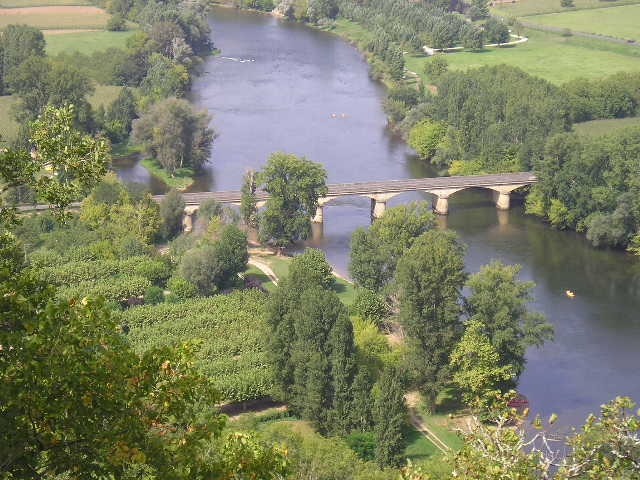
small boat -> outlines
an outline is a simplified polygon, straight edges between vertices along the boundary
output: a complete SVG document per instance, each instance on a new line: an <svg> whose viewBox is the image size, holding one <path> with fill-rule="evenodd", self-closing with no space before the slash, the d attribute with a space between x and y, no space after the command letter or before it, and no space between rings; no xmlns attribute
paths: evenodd
<svg viewBox="0 0 640 480"><path fill-rule="evenodd" d="M575 297L575 293L574 292L570 290L566 290L565 292L566 296L570 298L574 298Z"/></svg>

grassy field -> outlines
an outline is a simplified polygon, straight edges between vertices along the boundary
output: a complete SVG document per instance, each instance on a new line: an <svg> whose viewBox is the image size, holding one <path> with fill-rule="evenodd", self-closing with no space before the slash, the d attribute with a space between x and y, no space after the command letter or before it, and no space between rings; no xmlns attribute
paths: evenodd
<svg viewBox="0 0 640 480"><path fill-rule="evenodd" d="M91 54L97 51L103 51L111 47L118 48L124 48L128 38L132 35L132 31L121 32L96 31L92 32L78 32L59 34L47 34L45 31L46 49L48 55L56 55L60 53L71 53L77 51L83 54Z"/></svg>
<svg viewBox="0 0 640 480"><path fill-rule="evenodd" d="M640 126L640 117L631 117L629 118L598 120L574 124L573 127L574 131L580 135L589 136L597 136L611 133L624 128L632 126Z"/></svg>
<svg viewBox="0 0 640 480"><path fill-rule="evenodd" d="M17 102L17 98L12 96L0 96L0 137L4 140L11 140L16 136L19 127L18 123L13 120L13 116L11 112L11 107Z"/></svg>
<svg viewBox="0 0 640 480"><path fill-rule="evenodd" d="M489 65L507 64L518 67L529 73L546 79L556 84L560 84L577 77L594 78L606 76L621 71L640 71L640 51L638 47L576 36L566 37L557 34L528 29L524 34L530 38L528 42L513 47L485 49L479 52L465 51L445 54L451 69L466 69ZM405 55L407 68L422 75L427 57L422 55Z"/></svg>
<svg viewBox="0 0 640 480"><path fill-rule="evenodd" d="M538 24L564 28L576 31L599 34L626 39L640 40L640 4L597 9L572 11L527 17L527 21Z"/></svg>
<svg viewBox="0 0 640 480"><path fill-rule="evenodd" d="M156 160L149 158L141 160L140 164L152 174L160 179L169 186L180 191L184 190L194 182L194 173L192 169L186 168L176 170L174 176L170 176L160 165Z"/></svg>
<svg viewBox="0 0 640 480"><path fill-rule="evenodd" d="M611 6L634 4L640 3L640 0L617 0L613 1L593 0L574 0L574 7L571 9L561 7L559 0L522 0L511 3L499 4L491 8L491 12L508 17L519 17L540 14L559 12L565 12L569 10L591 9L604 8Z"/></svg>
<svg viewBox="0 0 640 480"><path fill-rule="evenodd" d="M95 92L90 96L88 98L89 103L91 104L94 109L101 105L105 107L109 106L116 99L123 87L119 86L105 85L97 85L95 88Z"/></svg>
<svg viewBox="0 0 640 480"><path fill-rule="evenodd" d="M0 9L0 29L10 24L27 24L42 29L103 29L108 21L109 16L104 10L91 6L43 6L41 7L28 7L22 8Z"/></svg>

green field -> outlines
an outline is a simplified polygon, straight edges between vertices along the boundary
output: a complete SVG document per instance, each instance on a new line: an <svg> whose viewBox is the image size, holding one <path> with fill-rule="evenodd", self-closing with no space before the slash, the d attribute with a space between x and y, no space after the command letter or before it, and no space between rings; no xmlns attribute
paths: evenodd
<svg viewBox="0 0 640 480"><path fill-rule="evenodd" d="M18 99L12 96L0 96L0 137L4 140L10 140L15 138L19 127L18 123L13 120L13 116L10 108L16 103Z"/></svg>
<svg viewBox="0 0 640 480"><path fill-rule="evenodd" d="M559 12L565 12L571 10L590 9L605 8L611 6L634 4L640 3L640 0L617 0L613 1L593 0L574 0L574 7L571 9L561 7L559 0L522 0L512 3L498 4L491 8L492 12L507 17L519 17L540 14Z"/></svg>
<svg viewBox="0 0 640 480"><path fill-rule="evenodd" d="M45 34L47 54L54 56L60 53L71 53L77 51L83 54L91 54L97 51L103 51L111 47L118 48L124 48L128 38L132 35L132 31L121 32L96 31L92 32L77 32L58 34Z"/></svg>
<svg viewBox="0 0 640 480"><path fill-rule="evenodd" d="M640 117L632 117L628 118L599 120L597 120L574 124L573 127L574 131L580 135L589 136L597 136L615 132L616 131L627 127L636 126L640 126Z"/></svg>
<svg viewBox="0 0 640 480"><path fill-rule="evenodd" d="M527 21L532 23L570 29L576 31L599 34L626 39L640 39L640 5L627 5L600 9L572 11L527 17Z"/></svg>
<svg viewBox="0 0 640 480"><path fill-rule="evenodd" d="M103 29L108 21L109 16L105 11L95 7L85 6L46 6L42 7L34 7L15 9L0 9L0 29L10 24L27 24L42 29Z"/></svg>
<svg viewBox="0 0 640 480"><path fill-rule="evenodd" d="M575 36L566 37L553 33L527 29L524 34L530 38L528 42L513 47L489 48L479 52L465 51L445 54L451 69L465 69L504 64L518 67L529 73L546 79L556 84L560 84L577 77L592 78L607 76L620 71L640 71L640 49L634 46ZM408 69L421 74L428 57L421 55L407 55L405 58Z"/></svg>
<svg viewBox="0 0 640 480"><path fill-rule="evenodd" d="M90 103L94 109L101 105L105 107L109 106L116 99L123 87L119 86L107 85L96 85L94 94L88 97L89 104Z"/></svg>

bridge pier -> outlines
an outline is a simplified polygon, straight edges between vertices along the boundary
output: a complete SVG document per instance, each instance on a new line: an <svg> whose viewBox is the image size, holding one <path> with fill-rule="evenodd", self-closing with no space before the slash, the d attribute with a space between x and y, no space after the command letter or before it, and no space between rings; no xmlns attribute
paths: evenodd
<svg viewBox="0 0 640 480"><path fill-rule="evenodd" d="M398 192L391 193L384 193L371 195L367 195L371 200L371 220L379 219L383 216L386 210L386 204L388 200L392 198L398 194Z"/></svg>
<svg viewBox="0 0 640 480"><path fill-rule="evenodd" d="M433 201L432 206L435 213L439 215L448 215L448 195L446 196L436 196Z"/></svg>
<svg viewBox="0 0 640 480"><path fill-rule="evenodd" d="M182 222L183 232L185 233L189 233L193 230L194 224L194 215L198 209L198 205L194 206L187 206L184 210L184 214Z"/></svg>
<svg viewBox="0 0 640 480"><path fill-rule="evenodd" d="M323 223L323 206L319 205L316 210L316 212L314 216L311 221L314 223L321 224Z"/></svg>
<svg viewBox="0 0 640 480"><path fill-rule="evenodd" d="M509 210L510 208L510 193L495 192L498 194L496 199L495 201L497 209L502 210Z"/></svg>

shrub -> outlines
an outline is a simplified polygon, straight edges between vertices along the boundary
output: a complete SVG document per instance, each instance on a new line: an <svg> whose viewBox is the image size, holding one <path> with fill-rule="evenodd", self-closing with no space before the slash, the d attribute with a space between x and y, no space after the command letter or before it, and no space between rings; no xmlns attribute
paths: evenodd
<svg viewBox="0 0 640 480"><path fill-rule="evenodd" d="M144 303L150 305L155 305L164 302L164 293L162 288L155 286L151 286L145 291L144 296Z"/></svg>
<svg viewBox="0 0 640 480"><path fill-rule="evenodd" d="M366 461L371 461L375 459L375 452L376 444L374 432L356 432L345 437L345 441L350 448L362 459Z"/></svg>
<svg viewBox="0 0 640 480"><path fill-rule="evenodd" d="M324 288L331 288L335 282L335 278L332 273L332 269L326 259L324 252L318 249L312 248L307 248L303 253L294 257L289 266L288 274L291 281L296 285L304 285L308 287L314 285L318 285Z"/></svg>
<svg viewBox="0 0 640 480"><path fill-rule="evenodd" d="M382 296L366 288L359 288L356 293L355 299L351 307L352 313L367 321L371 322L379 326L390 314L389 308L384 300Z"/></svg>
<svg viewBox="0 0 640 480"><path fill-rule="evenodd" d="M436 154L438 147L445 137L448 126L441 122L436 122L426 119L416 124L410 131L408 143L418 154L422 159L429 160Z"/></svg>
<svg viewBox="0 0 640 480"><path fill-rule="evenodd" d="M443 75L448 72L448 62L443 54L439 54L431 57L425 64L424 69L424 73L428 76L430 80L434 81Z"/></svg>
<svg viewBox="0 0 640 480"><path fill-rule="evenodd" d="M184 200L181 194L175 190L171 190L162 200L160 203L160 215L162 224L160 233L163 238L168 240L179 234L182 229L182 222L185 206Z"/></svg>
<svg viewBox="0 0 640 480"><path fill-rule="evenodd" d="M167 299L167 301L174 303L198 296L198 290L196 286L184 278L179 276L175 276L170 278L167 284L167 287L170 292L170 295Z"/></svg>
<svg viewBox="0 0 640 480"><path fill-rule="evenodd" d="M107 22L106 26L106 30L111 31L126 31L126 20L121 14L117 13L112 15Z"/></svg>

